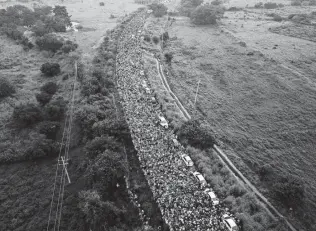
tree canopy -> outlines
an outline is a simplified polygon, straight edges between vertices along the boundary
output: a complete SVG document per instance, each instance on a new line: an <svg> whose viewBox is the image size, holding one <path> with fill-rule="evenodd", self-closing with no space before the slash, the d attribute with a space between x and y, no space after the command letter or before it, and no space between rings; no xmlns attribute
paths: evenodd
<svg viewBox="0 0 316 231"><path fill-rule="evenodd" d="M192 23L200 25L212 24L216 24L216 21L217 19L222 17L224 13L224 9L221 7L209 4L207 4L199 6L191 13L190 18L192 22Z"/></svg>

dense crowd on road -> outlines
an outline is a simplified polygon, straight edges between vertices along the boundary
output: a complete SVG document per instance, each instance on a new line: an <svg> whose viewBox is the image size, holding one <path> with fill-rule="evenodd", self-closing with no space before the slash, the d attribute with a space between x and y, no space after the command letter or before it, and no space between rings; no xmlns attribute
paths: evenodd
<svg viewBox="0 0 316 231"><path fill-rule="evenodd" d="M140 37L146 17L145 11L137 14L126 25L118 41L118 50L116 63L117 71L116 69L118 87L127 122L129 126L133 140L134 146L137 151L141 166L155 198L160 208L163 218L169 226L171 230L212 230L220 231L225 229L220 219L223 210L221 205L215 208L199 184L190 173L194 169L189 169L182 161L179 156L185 152L183 147L176 147L172 141L175 137L171 129L166 129L157 124L157 116L161 114L159 105L152 100L153 95L145 92L141 82L145 81L149 87L148 81L143 73L142 54L142 50L140 44Z"/></svg>

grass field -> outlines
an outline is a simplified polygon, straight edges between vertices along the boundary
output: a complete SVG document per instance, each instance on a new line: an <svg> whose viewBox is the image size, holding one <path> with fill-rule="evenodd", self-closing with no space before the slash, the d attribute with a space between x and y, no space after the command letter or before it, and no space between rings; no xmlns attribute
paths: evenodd
<svg viewBox="0 0 316 231"><path fill-rule="evenodd" d="M278 35L268 31L270 21L259 19L255 22L251 18L241 22L240 16L232 15L223 21L222 29L217 27L193 27L186 18L179 17L169 30L170 38L176 37L177 39L170 41L166 50L174 53L172 68L173 76L169 81L174 91L187 108L192 108L197 82L201 80L200 88L196 107L206 118L213 128L217 137L224 146L228 148L227 152L247 176L260 187L264 194L270 195L271 185L259 182L255 167L268 163L273 164L276 174L281 175L288 173L298 176L305 181L306 191L306 198L300 206L294 210L295 223L312 231L316 222L311 218L316 214L316 158L315 154L316 100L316 85L313 77L314 69L312 65L307 64L315 59L316 54L310 51L311 47L315 47L314 43L304 40ZM308 60L301 65L295 65L301 60ZM283 208L282 213L287 214L287 210ZM226 32L226 27L231 32Z"/></svg>

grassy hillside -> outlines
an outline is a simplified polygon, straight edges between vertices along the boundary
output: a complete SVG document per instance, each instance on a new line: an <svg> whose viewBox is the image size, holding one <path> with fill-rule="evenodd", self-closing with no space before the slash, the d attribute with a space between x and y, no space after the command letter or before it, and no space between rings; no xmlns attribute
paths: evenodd
<svg viewBox="0 0 316 231"><path fill-rule="evenodd" d="M314 155L315 143L315 135L314 128L316 124L315 116L315 81L307 75L303 77L294 74L291 70L281 67L278 62L265 57L262 53L254 50L217 27L190 27L187 19L179 17L168 31L171 38L165 51L173 53L174 57L171 66L172 75L169 79L173 89L187 108L196 109L207 119L221 144L230 148L227 152L235 162L252 181L258 185L262 186L262 191L277 203L281 202L281 198L276 198L272 186L275 182L288 174L300 178L305 186L305 198L302 203L292 203L280 206L283 213L288 214L291 206L294 212L288 216L296 218L296 222L303 226L308 230L313 230L315 223L312 218L316 211L315 178L315 173L316 160ZM267 175L272 177L267 180L260 180L260 168L267 164ZM201 81L196 107L193 105L197 84L200 79ZM309 73L309 69L301 69L301 73ZM244 167L240 162L245 162L248 167ZM305 42L299 41L298 46Z"/></svg>

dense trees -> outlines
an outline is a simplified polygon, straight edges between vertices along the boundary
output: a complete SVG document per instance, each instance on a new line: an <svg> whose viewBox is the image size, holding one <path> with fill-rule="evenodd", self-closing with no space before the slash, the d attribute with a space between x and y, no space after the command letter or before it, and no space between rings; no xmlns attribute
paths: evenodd
<svg viewBox="0 0 316 231"><path fill-rule="evenodd" d="M62 39L59 38L52 34L46 34L42 37L40 37L36 39L36 45L42 50L46 50L50 51L55 52L60 49L63 45L63 43Z"/></svg>
<svg viewBox="0 0 316 231"><path fill-rule="evenodd" d="M36 105L31 103L26 103L28 104L22 104L18 105L14 108L13 115L13 119L18 123L24 126L26 126L34 124L42 120L43 118L42 112L41 111Z"/></svg>

